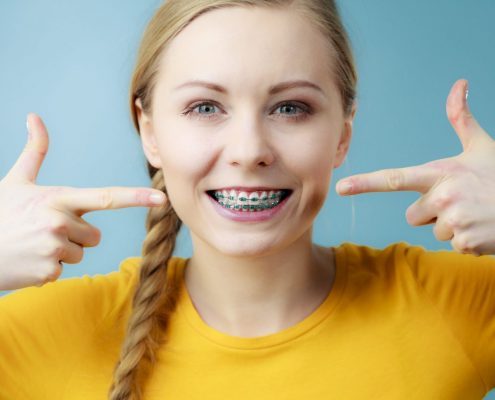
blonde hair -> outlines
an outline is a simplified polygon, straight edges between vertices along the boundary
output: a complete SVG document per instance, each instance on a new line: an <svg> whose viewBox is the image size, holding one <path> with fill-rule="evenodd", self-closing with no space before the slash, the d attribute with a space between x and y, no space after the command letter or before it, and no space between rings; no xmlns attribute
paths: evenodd
<svg viewBox="0 0 495 400"><path fill-rule="evenodd" d="M121 348L120 358L115 367L112 385L109 390L109 400L140 400L143 394L142 389L151 373L151 369L156 361L155 352L165 341L165 334L169 319L176 307L178 287L167 279L167 265L173 253L177 236L182 223L168 200L165 206L149 208L146 222L147 234L143 244L139 280L133 297L132 310L128 323L126 335ZM335 63L332 71L341 97L344 114L350 115L355 100L357 79L354 62L346 31L343 26L334 0L168 0L159 7L145 30L139 50L130 88L130 103L131 113L136 130L140 134L135 100L140 99L143 111L151 116L153 93L159 68L160 55L173 38L197 17L211 10L227 7L238 6L250 7L254 6L288 8L289 6L309 18L328 40L329 56L334 55ZM153 187L167 194L162 170L154 167L148 162L147 166Z"/></svg>

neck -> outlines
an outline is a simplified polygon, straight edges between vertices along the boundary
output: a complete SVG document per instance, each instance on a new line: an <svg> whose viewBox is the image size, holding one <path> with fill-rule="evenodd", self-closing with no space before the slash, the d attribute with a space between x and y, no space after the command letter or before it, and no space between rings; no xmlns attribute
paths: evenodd
<svg viewBox="0 0 495 400"><path fill-rule="evenodd" d="M187 290L196 309L206 324L222 332L237 336L261 336L274 333L293 325L302 320L318 307L328 295L332 287L335 273L333 253L331 249L312 244L310 231L297 241L284 248L266 255L253 257L234 257L220 253L193 235L194 254L187 264L184 277Z"/></svg>

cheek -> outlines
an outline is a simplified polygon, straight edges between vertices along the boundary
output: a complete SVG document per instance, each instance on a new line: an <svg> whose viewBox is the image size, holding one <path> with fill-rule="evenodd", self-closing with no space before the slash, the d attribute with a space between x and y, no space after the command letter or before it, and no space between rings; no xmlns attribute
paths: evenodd
<svg viewBox="0 0 495 400"><path fill-rule="evenodd" d="M211 148L208 142L199 136L195 136L192 132L188 132L186 127L177 122L166 120L160 125L165 127L158 136L158 145L163 168L165 174L183 179L187 176L187 181L190 185L190 180L199 175L200 172L204 170L210 156Z"/></svg>
<svg viewBox="0 0 495 400"><path fill-rule="evenodd" d="M195 192L205 175L208 167L211 156L211 146L200 141L193 141L190 136L180 134L180 131L169 128L168 133L161 135L158 143L165 183L172 204L178 213L183 208L191 209L192 202L196 200L198 196Z"/></svg>
<svg viewBox="0 0 495 400"><path fill-rule="evenodd" d="M313 219L322 207L326 199L328 192L333 169L333 161L335 156L337 141L332 139L337 136L327 130L315 136L312 142L299 143L290 160L288 161L294 170L295 174L301 179L300 183L302 188L301 199L302 212L303 218Z"/></svg>
<svg viewBox="0 0 495 400"><path fill-rule="evenodd" d="M309 170L310 177L304 185L302 194L303 198L302 204L304 205L304 209L302 210L303 218L308 219L314 219L323 206L327 197L328 193L332 170L330 166L326 169L322 163L315 166L310 172Z"/></svg>
<svg viewBox="0 0 495 400"><path fill-rule="evenodd" d="M305 137L301 135L301 140L290 143L290 151L284 150L286 160L285 161L298 176L305 180L304 184L317 183L326 183L331 174L333 162L335 156L337 143L337 135L331 131L327 130L321 130Z"/></svg>

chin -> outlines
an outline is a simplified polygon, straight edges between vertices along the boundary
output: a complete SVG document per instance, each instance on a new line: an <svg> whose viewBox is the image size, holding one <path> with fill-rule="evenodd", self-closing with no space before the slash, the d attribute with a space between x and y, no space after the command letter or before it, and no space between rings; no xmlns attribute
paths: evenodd
<svg viewBox="0 0 495 400"><path fill-rule="evenodd" d="M264 236L260 234L258 238L252 238L248 239L244 237L240 236L236 238L230 238L227 240L224 238L218 238L220 239L207 242L209 246L214 247L218 252L231 257L258 257L270 255L280 249L281 245L279 241L274 241L262 237Z"/></svg>

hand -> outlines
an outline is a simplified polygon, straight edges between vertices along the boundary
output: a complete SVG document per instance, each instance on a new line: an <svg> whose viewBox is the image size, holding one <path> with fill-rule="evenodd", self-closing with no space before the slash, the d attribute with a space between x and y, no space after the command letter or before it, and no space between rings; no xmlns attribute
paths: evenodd
<svg viewBox="0 0 495 400"><path fill-rule="evenodd" d="M435 223L434 232L436 238L441 241L450 240L453 248L458 252L478 255L487 254L495 254L495 142L486 131L482 129L470 112L467 102L467 80L459 80L452 87L446 104L447 115L462 144L463 152L457 156L430 162L417 166L382 170L348 177L337 182L337 193L351 195L369 192L400 191L417 191L423 195L407 209L406 218L409 224L417 226ZM345 183L350 183L351 187L346 193Z"/></svg>
<svg viewBox="0 0 495 400"><path fill-rule="evenodd" d="M56 280L62 272L62 262L72 264L79 263L83 257L83 247L95 247L100 241L100 231L80 217L85 213L97 210L105 210L128 207L155 206L163 204L166 196L160 191L149 188L108 187L104 188L41 187L35 184L40 167L48 150L48 135L42 119L31 112L28 116L30 137L23 151L13 167L0 182L0 290L12 290L34 285L41 286L47 282ZM161 200L154 204L150 199L150 194L158 194Z"/></svg>

